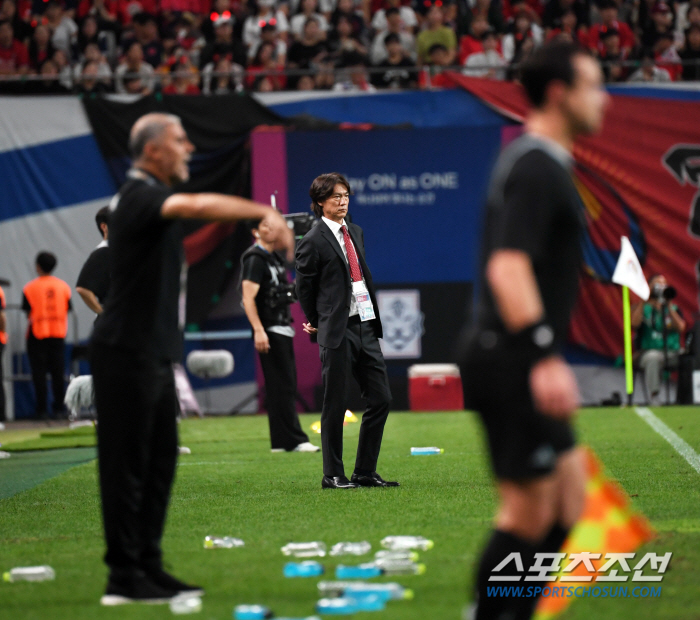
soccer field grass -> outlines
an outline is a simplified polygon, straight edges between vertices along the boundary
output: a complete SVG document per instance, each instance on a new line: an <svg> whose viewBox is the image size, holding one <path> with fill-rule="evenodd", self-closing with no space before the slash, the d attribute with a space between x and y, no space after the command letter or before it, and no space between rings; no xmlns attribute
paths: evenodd
<svg viewBox="0 0 700 620"><path fill-rule="evenodd" d="M318 579L284 579L281 569L286 561L279 548L289 541L369 541L376 551L384 535L419 534L435 540L435 548L420 555L427 568L426 575L394 578L415 591L415 600L390 603L386 611L376 614L392 620L459 620L472 576L473 564L487 532L496 503L479 424L471 413L458 412L427 414L393 413L388 420L378 470L384 477L401 481L401 488L321 491L321 454L270 454L266 419L262 416L184 421L180 426L181 444L190 447L193 454L181 457L163 542L166 564L177 576L206 587L203 611L195 617L210 620L231 618L234 604L265 603L279 616L304 617L313 614ZM95 462L75 466L33 488L0 500L0 572L19 565L49 564L57 571L55 582L0 584L0 619L71 620L103 618L171 618L168 606L101 608L98 603L106 581ZM633 505L650 519L659 536L643 549L661 553L673 551L673 559L663 581L660 599L579 599L562 618L571 619L700 619L700 475L661 437L630 409L592 409L581 412L577 421L579 439L595 450L611 476L619 481L632 498ZM656 415L700 453L700 412L699 408L655 408ZM241 537L247 545L242 549L204 551L203 538L209 534ZM345 463L350 474L360 425L354 423L345 428ZM410 457L410 446L442 446L446 453L433 457ZM323 558L327 578L334 579L334 568L342 559ZM0 477L14 475L9 460L0 462ZM319 415L303 415L302 424L307 431ZM10 433L0 433L3 448L13 448Z"/></svg>

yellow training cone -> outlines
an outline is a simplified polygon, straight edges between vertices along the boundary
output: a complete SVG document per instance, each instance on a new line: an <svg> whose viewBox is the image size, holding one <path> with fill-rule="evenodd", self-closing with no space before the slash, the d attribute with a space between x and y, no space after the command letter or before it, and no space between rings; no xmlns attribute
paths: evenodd
<svg viewBox="0 0 700 620"><path fill-rule="evenodd" d="M313 432L319 434L321 433L321 422L319 421L315 421L317 422L312 423L311 427L310 427Z"/></svg>
<svg viewBox="0 0 700 620"><path fill-rule="evenodd" d="M358 419L356 415L352 412L350 410L346 410L345 414L345 418L344 422L347 424L348 423L357 423Z"/></svg>

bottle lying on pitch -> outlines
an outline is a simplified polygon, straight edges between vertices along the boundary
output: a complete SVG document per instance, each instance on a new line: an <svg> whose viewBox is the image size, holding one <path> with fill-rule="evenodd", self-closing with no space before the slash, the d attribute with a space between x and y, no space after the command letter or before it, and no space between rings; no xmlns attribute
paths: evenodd
<svg viewBox="0 0 700 620"><path fill-rule="evenodd" d="M234 620L265 620L273 617L273 612L267 607L260 605L237 605L234 609Z"/></svg>
<svg viewBox="0 0 700 620"><path fill-rule="evenodd" d="M418 549L425 551L432 549L434 545L434 542L421 536L389 536L382 539L381 544L383 548L395 551L402 551Z"/></svg>
<svg viewBox="0 0 700 620"><path fill-rule="evenodd" d="M361 542L340 542L332 546L330 553L331 556L352 555L359 556L367 554L371 551L371 544L365 540Z"/></svg>
<svg viewBox="0 0 700 620"><path fill-rule="evenodd" d="M355 595L362 593L375 594L388 600L408 600L412 599L414 595L412 590L408 589L397 583L372 583L352 581L320 581L317 586L321 596L325 598L330 598L346 596L351 598Z"/></svg>
<svg viewBox="0 0 700 620"><path fill-rule="evenodd" d="M417 562L419 558L419 554L414 551L397 551L381 550L376 552L374 557L376 561L382 560L383 561L408 561Z"/></svg>
<svg viewBox="0 0 700 620"><path fill-rule="evenodd" d="M46 565L41 566L21 567L16 567L3 574L3 580L7 582L16 582L21 581L36 582L54 580L55 578L55 572L53 568Z"/></svg>
<svg viewBox="0 0 700 620"><path fill-rule="evenodd" d="M411 456L439 455L444 453L444 449L436 447L411 447Z"/></svg>
<svg viewBox="0 0 700 620"><path fill-rule="evenodd" d="M243 540L237 538L227 537L206 536L204 543L204 548L209 549L228 548L226 549L242 547L245 545Z"/></svg>
<svg viewBox="0 0 700 620"><path fill-rule="evenodd" d="M425 573L426 568L424 564L420 564L405 561L403 562L382 562L381 564L374 562L366 563L358 565L338 565L336 568L336 579L366 579L376 577L383 575L421 575Z"/></svg>
<svg viewBox="0 0 700 620"><path fill-rule="evenodd" d="M304 561L302 562L288 562L284 567L283 572L285 577L291 578L302 577L306 578L319 576L323 574L325 570L322 564L315 561Z"/></svg>
<svg viewBox="0 0 700 620"><path fill-rule="evenodd" d="M292 556L300 558L307 557L325 557L327 548L324 542L320 541L313 541L311 542L289 543L281 548L282 553L286 556Z"/></svg>

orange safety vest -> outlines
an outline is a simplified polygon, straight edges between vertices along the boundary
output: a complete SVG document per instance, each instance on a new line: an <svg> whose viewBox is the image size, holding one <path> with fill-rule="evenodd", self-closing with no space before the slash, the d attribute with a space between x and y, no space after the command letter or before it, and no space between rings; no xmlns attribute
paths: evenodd
<svg viewBox="0 0 700 620"><path fill-rule="evenodd" d="M67 331L67 317L71 292L69 285L55 276L45 275L32 280L24 287L23 292L31 308L29 315L30 328L36 339L57 338L65 338Z"/></svg>
<svg viewBox="0 0 700 620"><path fill-rule="evenodd" d="M4 292L0 286L0 311L4 311L6 307L6 302ZM6 331L0 331L0 344L7 344L7 335Z"/></svg>

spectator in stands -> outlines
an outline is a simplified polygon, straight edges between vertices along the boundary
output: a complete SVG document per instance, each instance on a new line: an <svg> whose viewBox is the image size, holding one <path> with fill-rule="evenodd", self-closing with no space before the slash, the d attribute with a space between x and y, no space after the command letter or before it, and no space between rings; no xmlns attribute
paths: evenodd
<svg viewBox="0 0 700 620"><path fill-rule="evenodd" d="M185 51L181 50L174 61L170 63L170 79L168 84L162 90L163 94L197 95L201 93L200 89L198 85L199 79L199 75Z"/></svg>
<svg viewBox="0 0 700 620"><path fill-rule="evenodd" d="M55 50L51 41L51 33L48 27L39 23L36 27L29 45L29 63L32 71L39 73L42 64L53 56Z"/></svg>
<svg viewBox="0 0 700 620"><path fill-rule="evenodd" d="M293 43L289 51L287 62L287 66L291 69L306 69L317 68L329 59L328 52L328 47L324 39L324 34L321 30L318 21L312 17L307 20L304 26L303 34L301 39ZM296 88L297 77L290 78L290 88Z"/></svg>
<svg viewBox="0 0 700 620"><path fill-rule="evenodd" d="M674 34L671 29L667 32L662 34L657 41L653 49L653 56L657 66L667 71L673 81L680 79L682 71L681 59L674 44Z"/></svg>
<svg viewBox="0 0 700 620"><path fill-rule="evenodd" d="M144 61L150 64L154 69L159 67L163 63L164 53L163 46L161 41L157 22L155 17L147 13L139 13L133 17L134 39L140 43L142 48Z"/></svg>
<svg viewBox="0 0 700 620"><path fill-rule="evenodd" d="M120 22L120 18L125 17L121 14L127 7L129 3L124 3L119 0L80 0L77 4L77 9L76 14L79 19L83 19L87 16L92 16L97 20L100 30L106 29L115 30L127 21Z"/></svg>
<svg viewBox="0 0 700 620"><path fill-rule="evenodd" d="M629 73L626 67L622 63L628 59L628 54L621 46L619 32L613 28L609 28L600 33L600 41L603 47L600 58L603 63L603 71L606 82L621 82L625 81Z"/></svg>
<svg viewBox="0 0 700 620"><path fill-rule="evenodd" d="M550 30L563 29L563 18L566 13L573 11L576 17L576 20L579 25L585 27L589 25L590 21L590 12L589 3L585 0L549 0L544 6L544 10L542 16L542 25L547 35Z"/></svg>
<svg viewBox="0 0 700 620"><path fill-rule="evenodd" d="M78 26L64 11L62 3L58 0L48 0L44 14L47 23L52 33L52 42L54 47L63 51L69 59L73 57L73 48L77 42Z"/></svg>
<svg viewBox="0 0 700 620"><path fill-rule="evenodd" d="M263 42L259 47L255 57L248 69L248 74L246 78L246 86L251 89L255 90L255 84L261 81L260 78L264 77L268 79L270 83L270 90L275 91L284 90L287 83L287 78L284 72L284 62L278 58L276 46L272 43L268 42Z"/></svg>
<svg viewBox="0 0 700 620"><path fill-rule="evenodd" d="M664 2L657 2L653 7L651 11L651 21L643 31L641 39L641 43L644 50L653 50L661 37L665 35L671 35L673 41L673 14L669 5Z"/></svg>
<svg viewBox="0 0 700 620"><path fill-rule="evenodd" d="M414 88L417 83L417 75L415 62L409 56L401 41L399 34L390 32L381 34L385 48L385 55L376 66L384 71L372 74L372 82L375 87L380 88L399 89Z"/></svg>
<svg viewBox="0 0 700 620"><path fill-rule="evenodd" d="M99 45L99 29L96 17L89 15L85 17L80 25L79 31L77 37L77 51L79 55L83 54L86 46L90 43L94 43Z"/></svg>
<svg viewBox="0 0 700 620"><path fill-rule="evenodd" d="M562 39L577 43L580 47L588 48L589 44L588 31L585 26L580 25L577 14L573 9L569 8L562 15L559 19L559 26L548 30L546 36L546 40L558 39Z"/></svg>
<svg viewBox="0 0 700 620"><path fill-rule="evenodd" d="M471 21L469 28L469 32L461 37L459 43L459 51L458 60L460 64L464 65L468 57L474 53L483 52L482 38L485 33L491 29L491 27L486 17L482 15L477 15Z"/></svg>
<svg viewBox="0 0 700 620"><path fill-rule="evenodd" d="M353 0L337 0L337 6L331 17L330 23L332 28L337 31L341 19L347 19L352 27L350 35L359 42L365 43L366 32L365 21L362 16L355 11L355 6Z"/></svg>
<svg viewBox="0 0 700 620"><path fill-rule="evenodd" d="M12 24L15 38L24 43L32 34L32 27L29 21L30 18L28 14L25 19L19 14L15 0L2 0L0 3L0 21L8 20Z"/></svg>
<svg viewBox="0 0 700 620"><path fill-rule="evenodd" d="M246 49L242 42L235 38L233 32L233 16L224 14L219 16L214 22L215 39L204 47L200 55L200 67L203 68L212 62L215 62L224 57L229 57L232 63L245 67L247 63L247 54Z"/></svg>
<svg viewBox="0 0 700 620"><path fill-rule="evenodd" d="M628 25L622 21L618 19L618 6L614 0L601 0L599 10L602 22L591 26L589 33L589 43L590 49L599 55L603 52L603 45L600 39L600 34L610 29L614 29L618 32L620 39L620 45L622 50L629 55L634 47L635 43L634 34Z"/></svg>
<svg viewBox="0 0 700 620"><path fill-rule="evenodd" d="M443 25L444 13L441 0L437 0L428 10L425 20L426 28L418 34L416 41L418 65L428 64L430 60L430 51L435 44L440 44L447 50L448 60L447 66L451 65L454 61L456 57L456 38L455 31Z"/></svg>
<svg viewBox="0 0 700 620"><path fill-rule="evenodd" d="M428 62L423 71L419 73L418 84L421 89L434 88L438 87L445 88L450 88L454 86L453 82L444 76L443 71L452 64L450 51L441 43L436 43L428 50Z"/></svg>
<svg viewBox="0 0 700 620"><path fill-rule="evenodd" d="M309 75L304 75L299 77L298 82L297 80L296 90L301 91L310 91L315 90L316 84L313 76Z"/></svg>
<svg viewBox="0 0 700 620"><path fill-rule="evenodd" d="M506 76L506 72L505 68L508 64L498 50L498 38L496 33L491 28L482 35L483 51L474 53L469 56L464 64L465 68L463 72L467 76L504 80Z"/></svg>
<svg viewBox="0 0 700 620"><path fill-rule="evenodd" d="M690 2L683 2L675 4L676 12L675 27L676 39L684 40L686 29L692 24L694 19L696 24L700 24L700 0L693 0Z"/></svg>
<svg viewBox="0 0 700 620"><path fill-rule="evenodd" d="M354 91L373 92L377 89L369 82L367 74L367 64L365 56L355 52L345 54L341 68L346 69L338 74L338 80L333 87L333 91Z"/></svg>
<svg viewBox="0 0 700 620"><path fill-rule="evenodd" d="M629 82L647 82L662 83L672 81L669 73L666 69L656 66L653 53L646 51L643 53L642 62L640 68L633 73L629 78Z"/></svg>
<svg viewBox="0 0 700 620"><path fill-rule="evenodd" d="M513 31L505 35L502 42L502 54L505 60L509 63L515 65L519 63L535 48L543 42L543 29L535 23L535 12L523 2L518 4L512 25Z"/></svg>
<svg viewBox="0 0 700 620"><path fill-rule="evenodd" d="M275 26L282 40L286 42L289 29L289 24L284 12L278 9L276 0L257 0L258 10L256 14L250 16L245 20L242 37L244 43L247 47L249 56L254 53L261 40L261 30L264 25L269 24Z"/></svg>
<svg viewBox="0 0 700 620"><path fill-rule="evenodd" d="M496 32L501 33L504 31L504 18L500 0L468 0L466 15L464 18L464 26L460 32L469 32L472 30L471 25L476 18L481 18L486 20L489 26L493 28ZM482 33L476 38L480 38Z"/></svg>
<svg viewBox="0 0 700 620"><path fill-rule="evenodd" d="M111 84L112 72L111 68L100 48L96 43L90 43L84 48L83 61L83 65L79 64L75 66L75 75L76 79L80 76L84 63L93 62L97 64L98 70L98 78L104 83L108 90L110 90Z"/></svg>
<svg viewBox="0 0 700 620"><path fill-rule="evenodd" d="M394 9L399 12L399 18L401 31L409 33L416 33L418 26L418 20L414 11L410 6L402 5L401 0L385 0L385 8L379 9L372 18L371 25L374 30L379 33L385 31L389 28L388 17L388 11Z"/></svg>
<svg viewBox="0 0 700 620"><path fill-rule="evenodd" d="M32 82L27 85L27 91L39 94L65 94L68 92L60 82L58 68L53 60L49 58L42 64L39 74L46 79Z"/></svg>
<svg viewBox="0 0 700 620"><path fill-rule="evenodd" d="M88 96L109 92L109 87L100 76L100 64L95 61L87 60L83 65L78 77L76 92L81 95Z"/></svg>
<svg viewBox="0 0 700 620"><path fill-rule="evenodd" d="M126 92L144 94L148 94L153 91L155 86L154 75L155 72L152 66L143 60L143 51L141 45L138 41L133 40L129 44L125 52L125 56L115 71L115 89L117 93L124 93Z"/></svg>
<svg viewBox="0 0 700 620"><path fill-rule="evenodd" d="M276 26L275 24L267 23L261 28L260 37L260 44L254 49L249 50L249 57L250 60L256 55L260 45L264 43L272 44L275 48L275 55L280 64L285 65L288 52L287 43L281 38ZM321 34L322 38L324 35L322 32ZM250 53L253 50L253 54Z"/></svg>
<svg viewBox="0 0 700 620"><path fill-rule="evenodd" d="M240 65L233 62L230 56L223 56L216 59L205 66L202 72L203 80L203 94L223 94L235 92L239 92L243 90L243 78L245 69Z"/></svg>
<svg viewBox="0 0 700 620"><path fill-rule="evenodd" d="M350 54L359 54L365 56L367 53L367 49L359 39L355 36L352 22L344 15L339 17L335 29L332 31L328 41L328 47L330 54L330 58L337 63L342 63L343 56Z"/></svg>
<svg viewBox="0 0 700 620"><path fill-rule="evenodd" d="M398 38L401 44L404 56L408 56L413 60L415 57L415 39L409 30L405 30L399 10L395 7L392 7L386 10L386 18L387 28L376 35L371 46L370 59L373 65L380 65L388 56L388 49L385 44L387 35L394 34Z"/></svg>
<svg viewBox="0 0 700 620"><path fill-rule="evenodd" d="M683 62L682 77L683 80L700 80L700 25L692 24L686 31L684 49L680 52L680 56Z"/></svg>
<svg viewBox="0 0 700 620"><path fill-rule="evenodd" d="M74 86L73 78L74 76L74 70L63 50L57 49L53 54L52 59L57 69L60 85L67 91L71 91Z"/></svg>
<svg viewBox="0 0 700 620"><path fill-rule="evenodd" d="M14 30L12 24L9 20L5 20L0 23L0 75L27 74L29 71L29 56L26 46L18 40L14 38Z"/></svg>
<svg viewBox="0 0 700 620"><path fill-rule="evenodd" d="M201 27L201 31L207 42L213 41L215 37L214 24L219 18L223 16L229 18L235 21L235 17L232 11L231 0L214 0L211 7L211 12L208 13L202 22Z"/></svg>
<svg viewBox="0 0 700 620"><path fill-rule="evenodd" d="M325 17L318 12L318 0L301 0L299 12L290 20L290 30L295 40L300 40L303 35L304 26L307 20L311 18L316 19L325 38L330 28L328 22Z"/></svg>

